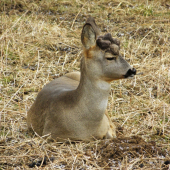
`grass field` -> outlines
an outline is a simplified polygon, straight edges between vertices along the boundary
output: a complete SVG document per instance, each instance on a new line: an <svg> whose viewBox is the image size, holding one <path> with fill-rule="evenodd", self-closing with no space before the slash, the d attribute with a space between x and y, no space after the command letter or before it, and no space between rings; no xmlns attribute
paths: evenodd
<svg viewBox="0 0 170 170"><path fill-rule="evenodd" d="M125 1L119 0L112 1L106 0L85 1L77 0L68 1L60 0L1 0L0 5L0 98L0 169L27 169L31 168L38 169L117 169L125 170L134 169L170 169L170 1L166 0L129 0ZM107 141L96 141L88 143L83 142L71 143L69 141L61 144L47 138L43 138L36 135L31 136L28 132L26 122L27 111L33 103L38 93L46 83L69 72L78 71L81 57L82 47L80 39L81 31L83 25L89 15L94 17L103 34L109 32L116 38L119 38L121 42L121 52L129 63L137 70L138 75L132 80L122 80L113 82L108 105L108 111L112 121L116 124L117 128L118 139ZM117 147L120 143L121 148Z"/></svg>

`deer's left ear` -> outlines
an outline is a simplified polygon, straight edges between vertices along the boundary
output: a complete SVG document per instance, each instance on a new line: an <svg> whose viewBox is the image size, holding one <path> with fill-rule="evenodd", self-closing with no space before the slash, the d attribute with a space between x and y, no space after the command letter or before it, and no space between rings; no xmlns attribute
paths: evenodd
<svg viewBox="0 0 170 170"><path fill-rule="evenodd" d="M99 34L99 30L96 24L94 19L91 17L90 16L87 20L87 21L82 30L81 39L83 46L87 49L88 49L96 44L96 39Z"/></svg>

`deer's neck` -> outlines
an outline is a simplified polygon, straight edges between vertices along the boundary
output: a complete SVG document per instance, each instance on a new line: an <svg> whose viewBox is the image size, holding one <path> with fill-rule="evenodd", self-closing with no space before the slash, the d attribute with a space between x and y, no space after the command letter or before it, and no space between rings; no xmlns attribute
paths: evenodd
<svg viewBox="0 0 170 170"><path fill-rule="evenodd" d="M83 110L82 112L86 111L85 112L89 115L91 119L102 119L103 117L107 106L109 93L110 91L110 83L100 80L96 80L89 78L86 74L82 72L81 75L81 77L79 85L76 91L78 96L77 97L79 100L79 105L80 103L81 107Z"/></svg>

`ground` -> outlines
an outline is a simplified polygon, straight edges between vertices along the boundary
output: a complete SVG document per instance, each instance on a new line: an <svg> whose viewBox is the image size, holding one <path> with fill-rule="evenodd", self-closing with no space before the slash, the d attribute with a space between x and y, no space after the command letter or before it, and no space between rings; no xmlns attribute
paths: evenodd
<svg viewBox="0 0 170 170"><path fill-rule="evenodd" d="M142 0L112 1L107 0L89 1L74 0L70 1L58 0L24 0L1 0L0 7L0 91L0 169L72 169L166 169L170 168L170 59L170 2L165 0L150 0L146 1ZM121 39L121 53L126 59L137 71L138 75L133 79L116 81L112 82L112 86L107 109L112 121L116 124L118 138L113 140L98 140L90 143L80 142L72 143L68 141L64 143L58 143L47 137L43 138L35 134L33 136L28 133L26 123L26 119L27 111L33 103L38 93L46 83L69 72L75 71L79 71L79 67L82 50L80 36L82 27L89 15L94 17L103 34L109 32L113 37Z"/></svg>

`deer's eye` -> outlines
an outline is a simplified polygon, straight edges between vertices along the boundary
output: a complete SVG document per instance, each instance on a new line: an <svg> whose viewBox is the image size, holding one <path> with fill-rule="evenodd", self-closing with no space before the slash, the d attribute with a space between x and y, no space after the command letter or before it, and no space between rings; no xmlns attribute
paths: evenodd
<svg viewBox="0 0 170 170"><path fill-rule="evenodd" d="M116 60L117 56L112 54L110 51L106 50L105 53L105 58L108 60Z"/></svg>
<svg viewBox="0 0 170 170"><path fill-rule="evenodd" d="M112 57L110 58L105 58L108 60L116 60L116 57Z"/></svg>

